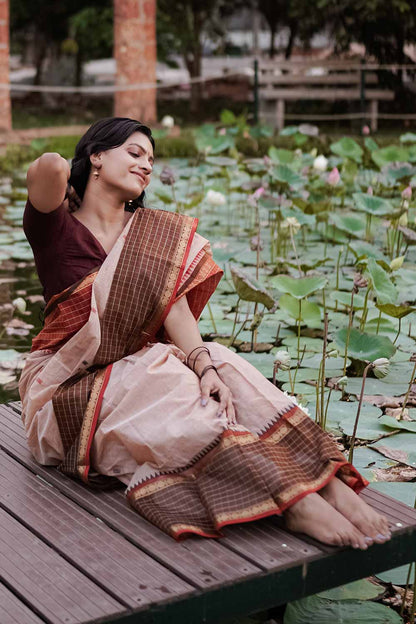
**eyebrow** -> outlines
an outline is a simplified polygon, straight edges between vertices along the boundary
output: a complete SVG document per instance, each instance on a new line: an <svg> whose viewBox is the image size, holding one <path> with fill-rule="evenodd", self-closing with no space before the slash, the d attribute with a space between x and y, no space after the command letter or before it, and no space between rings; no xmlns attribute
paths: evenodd
<svg viewBox="0 0 416 624"><path fill-rule="evenodd" d="M132 143L128 146L132 145L136 146L141 149L144 153L148 154L151 160L154 162L154 157L147 152L145 148L142 145L134 143Z"/></svg>

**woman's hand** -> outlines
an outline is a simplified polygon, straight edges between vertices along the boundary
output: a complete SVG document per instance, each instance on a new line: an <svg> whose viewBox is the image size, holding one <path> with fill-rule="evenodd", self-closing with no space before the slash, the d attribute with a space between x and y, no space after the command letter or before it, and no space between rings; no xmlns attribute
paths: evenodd
<svg viewBox="0 0 416 624"><path fill-rule="evenodd" d="M212 395L217 395L219 402L217 416L221 416L225 409L228 424L233 425L237 424L236 421L235 411L233 405L231 392L228 387L224 384L215 370L211 369L206 372L200 380L201 394L201 403L204 407L208 402L208 398Z"/></svg>

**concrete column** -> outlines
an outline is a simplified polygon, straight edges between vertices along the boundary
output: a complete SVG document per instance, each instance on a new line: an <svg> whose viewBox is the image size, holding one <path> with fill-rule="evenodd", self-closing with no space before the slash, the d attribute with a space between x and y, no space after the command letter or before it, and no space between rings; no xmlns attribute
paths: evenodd
<svg viewBox="0 0 416 624"><path fill-rule="evenodd" d="M0 0L0 84L9 84L9 0ZM11 117L11 111L10 88L4 88L0 87L0 131L10 131L12 126Z"/></svg>
<svg viewBox="0 0 416 624"><path fill-rule="evenodd" d="M149 83L156 83L156 0L114 0L114 56L117 64L116 75L116 85L121 86L132 84ZM147 123L156 122L156 88L151 88L143 90L136 90L116 92L114 102L114 115L128 117Z"/></svg>

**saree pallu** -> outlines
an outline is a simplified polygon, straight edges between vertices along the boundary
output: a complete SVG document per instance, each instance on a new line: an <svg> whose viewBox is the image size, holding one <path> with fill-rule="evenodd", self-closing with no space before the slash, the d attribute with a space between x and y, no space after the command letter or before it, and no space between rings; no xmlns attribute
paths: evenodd
<svg viewBox="0 0 416 624"><path fill-rule="evenodd" d="M211 396L206 407L201 407L199 379L185 364L185 353L167 341L162 325L174 301L186 295L192 313L197 320L223 274L213 260L208 242L196 233L196 219L159 210L141 209L134 214L101 267L55 297L47 305L45 327L35 339L20 380L24 423L31 452L40 463L57 465L61 472L102 488L122 481L127 487L127 499L140 514L176 539L191 534L219 537L223 526L278 514L309 493L320 490L336 474L358 492L367 484L326 434L300 409L295 400L279 390L241 357L218 343L206 343L222 380L232 392L237 424L229 427L225 414L217 418L218 402Z"/></svg>

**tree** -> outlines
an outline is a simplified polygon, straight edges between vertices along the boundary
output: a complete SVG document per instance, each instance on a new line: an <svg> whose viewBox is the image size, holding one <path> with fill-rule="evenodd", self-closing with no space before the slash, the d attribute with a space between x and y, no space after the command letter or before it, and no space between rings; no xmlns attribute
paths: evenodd
<svg viewBox="0 0 416 624"><path fill-rule="evenodd" d="M245 2L241 1L237 4L232 0L177 0L173 9L171 0L158 0L157 9L157 29L158 57L166 61L171 60L173 54L181 54L191 79L199 79L201 74L203 43L203 35L207 33L218 34L224 29L221 23L221 17L230 13ZM191 83L191 98L190 107L192 112L196 112L199 108L201 96L201 83L196 81Z"/></svg>
<svg viewBox="0 0 416 624"><path fill-rule="evenodd" d="M100 7L88 6L69 18L70 33L76 44L76 60L75 85L82 85L82 64L86 61L92 59L111 57L113 53L113 9L109 2L103 2Z"/></svg>

